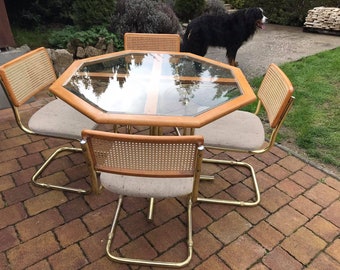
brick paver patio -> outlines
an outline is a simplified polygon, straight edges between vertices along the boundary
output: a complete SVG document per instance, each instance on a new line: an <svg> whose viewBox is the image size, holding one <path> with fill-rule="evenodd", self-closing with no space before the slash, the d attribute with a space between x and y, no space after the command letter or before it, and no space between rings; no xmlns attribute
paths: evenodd
<svg viewBox="0 0 340 270"><path fill-rule="evenodd" d="M232 154L231 157L240 160L247 160L253 164L256 170L262 198L260 205L252 208L247 208L201 203L196 203L193 209L194 253L193 258L189 265L182 269L236 269L277 269L292 270L299 269L320 270L340 269L340 180L275 146L270 152L260 155ZM39 188L32 185L29 180L37 168L56 146L71 144L67 141L27 135L18 128L10 109L0 110L0 269L73 269L149 269L145 267L129 266L110 261L105 255L105 245L117 200L117 196L105 191L98 195L81 195ZM156 200L153 222L146 221L148 200L139 198L128 198L124 201L121 225L117 231L117 241L115 246L123 254L145 257L158 257L163 259L182 258L186 251L186 213L183 199ZM253 198L248 172L234 167L221 167L205 164L204 172L218 174L214 182L202 182L200 190L205 196ZM88 175L86 166L80 153L61 157L49 167L45 176L48 180L75 186L88 186ZM44 97L27 106L28 113L45 101ZM215 156L230 158L224 152L205 152L206 157Z"/></svg>

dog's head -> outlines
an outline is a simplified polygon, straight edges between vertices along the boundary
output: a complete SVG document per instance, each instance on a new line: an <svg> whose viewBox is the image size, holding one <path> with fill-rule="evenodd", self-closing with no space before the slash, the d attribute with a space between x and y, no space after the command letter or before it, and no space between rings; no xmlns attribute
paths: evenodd
<svg viewBox="0 0 340 270"><path fill-rule="evenodd" d="M263 29L265 24L267 20L267 18L268 17L264 16L264 12L262 8L257 7L255 8L250 8L246 10L246 14L247 20L250 24L253 24L255 28L258 28Z"/></svg>

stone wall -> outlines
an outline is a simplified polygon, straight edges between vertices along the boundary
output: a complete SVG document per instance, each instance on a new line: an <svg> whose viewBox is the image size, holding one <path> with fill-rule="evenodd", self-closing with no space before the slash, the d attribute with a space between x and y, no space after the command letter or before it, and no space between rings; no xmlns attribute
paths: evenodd
<svg viewBox="0 0 340 270"><path fill-rule="evenodd" d="M316 7L315 9L309 10L304 24L304 31L315 32L330 34L340 35L340 8L330 7Z"/></svg>
<svg viewBox="0 0 340 270"><path fill-rule="evenodd" d="M98 43L94 46L86 46L86 47L78 45L68 44L66 49L48 49L49 54L53 63L57 76L63 73L66 68L76 59L81 59L104 54L115 52L116 50L112 42L108 44L106 44L104 39L99 39Z"/></svg>

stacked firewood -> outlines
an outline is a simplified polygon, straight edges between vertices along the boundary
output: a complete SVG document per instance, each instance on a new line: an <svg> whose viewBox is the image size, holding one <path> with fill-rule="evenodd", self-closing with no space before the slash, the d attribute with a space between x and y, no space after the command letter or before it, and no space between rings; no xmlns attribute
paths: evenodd
<svg viewBox="0 0 340 270"><path fill-rule="evenodd" d="M308 11L308 14L305 20L304 26L304 30L312 30L316 31L318 30L328 32L333 32L339 34L340 32L340 8L330 7L317 7L313 9Z"/></svg>

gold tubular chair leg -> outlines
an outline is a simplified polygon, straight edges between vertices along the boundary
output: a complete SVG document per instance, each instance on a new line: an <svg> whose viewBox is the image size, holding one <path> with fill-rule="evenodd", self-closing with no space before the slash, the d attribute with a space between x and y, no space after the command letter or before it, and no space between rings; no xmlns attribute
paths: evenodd
<svg viewBox="0 0 340 270"><path fill-rule="evenodd" d="M200 180L211 181L215 180L214 179L214 176L206 175L201 175L200 178Z"/></svg>
<svg viewBox="0 0 340 270"><path fill-rule="evenodd" d="M149 130L149 134L152 135L163 135L163 128L161 127L154 126L150 126Z"/></svg>
<svg viewBox="0 0 340 270"><path fill-rule="evenodd" d="M130 258L126 258L113 255L110 250L112 245L120 211L122 205L123 197L121 194L119 198L116 211L114 217L111 229L108 235L108 239L106 247L106 252L109 258L112 260L120 263L133 264L148 266L168 267L175 268L179 268L184 266L188 264L192 257L193 242L192 239L192 213L191 209L192 207L192 203L189 199L188 208L188 256L184 261L180 262L157 261L138 259Z"/></svg>
<svg viewBox="0 0 340 270"><path fill-rule="evenodd" d="M148 217L149 220L152 220L153 216L154 201L154 198L150 198L149 208Z"/></svg>
<svg viewBox="0 0 340 270"><path fill-rule="evenodd" d="M254 169L253 168L250 164L244 162L230 161L226 160L208 159L203 159L203 162L208 163L213 163L229 165L236 166L241 166L246 167L250 170L253 183L255 191L256 200L253 202L235 201L219 199L209 198L198 197L196 201L203 202L211 203L226 204L240 206L255 206L259 204L260 200L260 193ZM212 180L210 179L212 178L203 176L200 180Z"/></svg>
<svg viewBox="0 0 340 270"><path fill-rule="evenodd" d="M127 134L131 134L131 127L132 126L128 125L126 127L126 132Z"/></svg>
<svg viewBox="0 0 340 270"><path fill-rule="evenodd" d="M82 189L73 188L69 187L59 186L51 184L44 183L38 182L38 178L46 168L53 160L56 157L62 152L66 151L73 152L82 152L82 148L68 147L61 147L56 150L43 164L32 177L32 182L37 186L41 187L48 188L65 191L79 193L83 194L87 194L91 192L89 189L89 191Z"/></svg>

